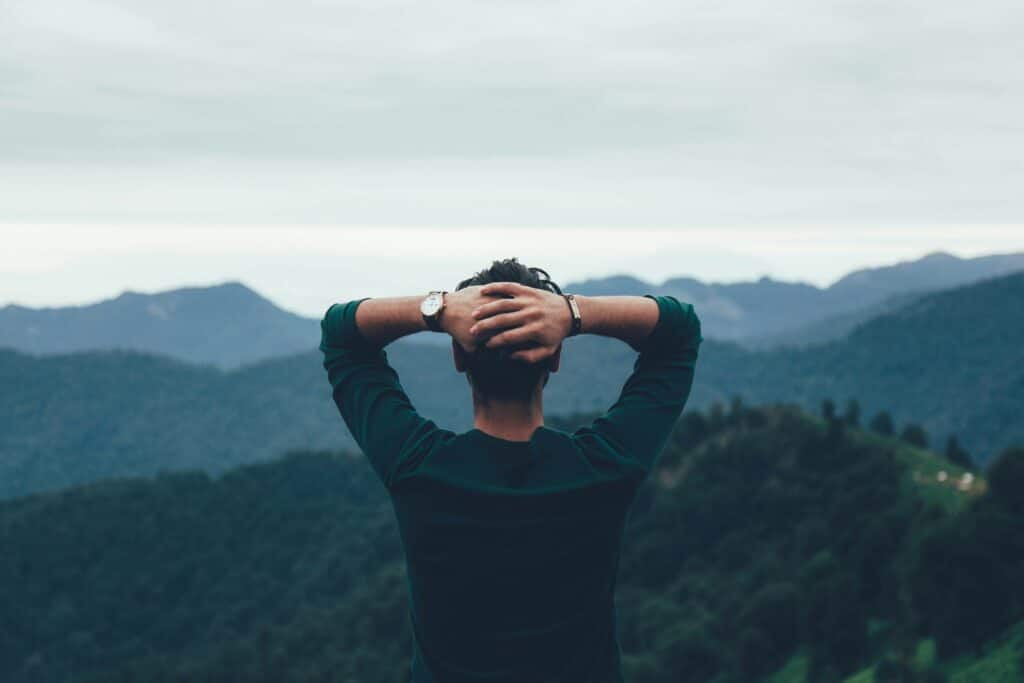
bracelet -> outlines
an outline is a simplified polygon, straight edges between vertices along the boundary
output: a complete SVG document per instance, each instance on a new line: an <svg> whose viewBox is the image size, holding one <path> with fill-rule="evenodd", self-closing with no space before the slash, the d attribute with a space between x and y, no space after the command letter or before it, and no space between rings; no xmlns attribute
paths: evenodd
<svg viewBox="0 0 1024 683"><path fill-rule="evenodd" d="M582 322L580 311L575 296L572 294L562 294L569 306L572 317L572 326L567 336L569 337L577 335L581 332Z"/></svg>

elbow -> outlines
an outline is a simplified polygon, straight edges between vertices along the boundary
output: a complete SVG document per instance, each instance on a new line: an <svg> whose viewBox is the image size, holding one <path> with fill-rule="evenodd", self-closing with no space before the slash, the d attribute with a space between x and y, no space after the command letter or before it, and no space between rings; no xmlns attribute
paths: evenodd
<svg viewBox="0 0 1024 683"><path fill-rule="evenodd" d="M702 326L701 321L692 304L688 304L688 311L686 329L686 336L691 345L697 347L703 341L702 332Z"/></svg>

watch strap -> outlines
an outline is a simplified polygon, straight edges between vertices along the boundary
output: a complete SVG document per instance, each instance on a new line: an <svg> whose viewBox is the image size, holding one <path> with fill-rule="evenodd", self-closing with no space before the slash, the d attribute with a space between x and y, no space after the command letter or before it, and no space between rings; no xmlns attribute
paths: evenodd
<svg viewBox="0 0 1024 683"><path fill-rule="evenodd" d="M572 318L572 324L569 332L567 336L576 336L581 332L582 320L579 307L574 294L563 294L563 296L566 300L571 312Z"/></svg>

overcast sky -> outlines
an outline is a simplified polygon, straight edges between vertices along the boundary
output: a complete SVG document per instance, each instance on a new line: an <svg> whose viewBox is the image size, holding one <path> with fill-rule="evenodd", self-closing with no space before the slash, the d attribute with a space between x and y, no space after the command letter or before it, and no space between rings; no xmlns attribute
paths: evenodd
<svg viewBox="0 0 1024 683"><path fill-rule="evenodd" d="M537 234L566 245L603 227L585 265L552 255L575 275L603 269L728 279L769 274L825 283L857 264L890 262L941 248L965 254L1024 250L1024 3L1019 0L814 0L502 2L492 0L295 2L164 0L0 0L0 226L8 246L0 260L0 301L61 302L114 291L291 271L283 264L342 258L359 241L364 259L345 270L404 268L392 286L420 284L433 275L421 262L451 263L452 272L521 245L510 228L542 228L521 251L537 249ZM274 244L262 270L231 265L231 240L259 253ZM303 276L299 268L288 287L305 290L329 284ZM646 257L626 229L640 230L657 249ZM414 246L417 260L395 254L400 245ZM462 234L459 248L439 238Z"/></svg>

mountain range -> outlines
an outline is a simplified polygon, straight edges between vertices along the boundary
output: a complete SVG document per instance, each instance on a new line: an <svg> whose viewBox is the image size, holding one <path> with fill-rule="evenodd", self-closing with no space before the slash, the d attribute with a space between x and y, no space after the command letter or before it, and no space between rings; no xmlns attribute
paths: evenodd
<svg viewBox="0 0 1024 683"><path fill-rule="evenodd" d="M671 278L657 284L628 276L619 276L573 283L566 289L587 295L656 293L674 295L693 304L700 313L706 338L739 341L748 346L804 345L841 337L859 323L882 311L909 301L913 296L1024 270L1024 252L964 259L944 252L935 252L916 260L851 272L826 288L798 282L787 282L765 277L753 282L707 283L688 277Z"/></svg>
<svg viewBox="0 0 1024 683"><path fill-rule="evenodd" d="M90 305L39 309L10 305L0 308L0 347L37 355L92 350L125 349L157 353L198 364L210 364L227 369L315 348L319 338L318 320L287 312L239 282L231 282L209 287L192 287L151 294L126 292L115 298ZM840 338L865 320L905 304L923 293L954 287L1024 269L1024 252L964 259L938 251L917 260L852 272L826 288L766 278L751 282L707 283L688 277L675 277L656 283L624 274L564 284L563 290L587 295L669 293L695 305L701 316L705 338L736 341L751 349L809 345ZM443 346L446 340L436 336L424 336L416 340Z"/></svg>
<svg viewBox="0 0 1024 683"><path fill-rule="evenodd" d="M135 351L95 351L42 357L0 350L0 465L0 497L10 497L110 477L191 468L219 472L233 466L270 459L289 449L352 446L351 441L331 399L319 352L311 351L258 362L228 371ZM948 436L955 434L979 464L987 463L1000 449L1024 441L1024 368L1021 364L1024 337L1024 276L1023 272L921 296L904 307L865 322L844 338L813 347L752 351L733 343L708 339L703 344L689 408L730 403L736 395L749 402L787 401L817 410L824 399L859 401L865 419L885 409L900 423L920 423L939 447ZM615 399L636 355L626 344L604 338L582 336L567 340L560 371L553 375L545 392L545 414L562 415L606 409ZM449 349L400 339L387 352L416 408L443 427L459 431L471 427L470 393L464 377L454 371Z"/></svg>

